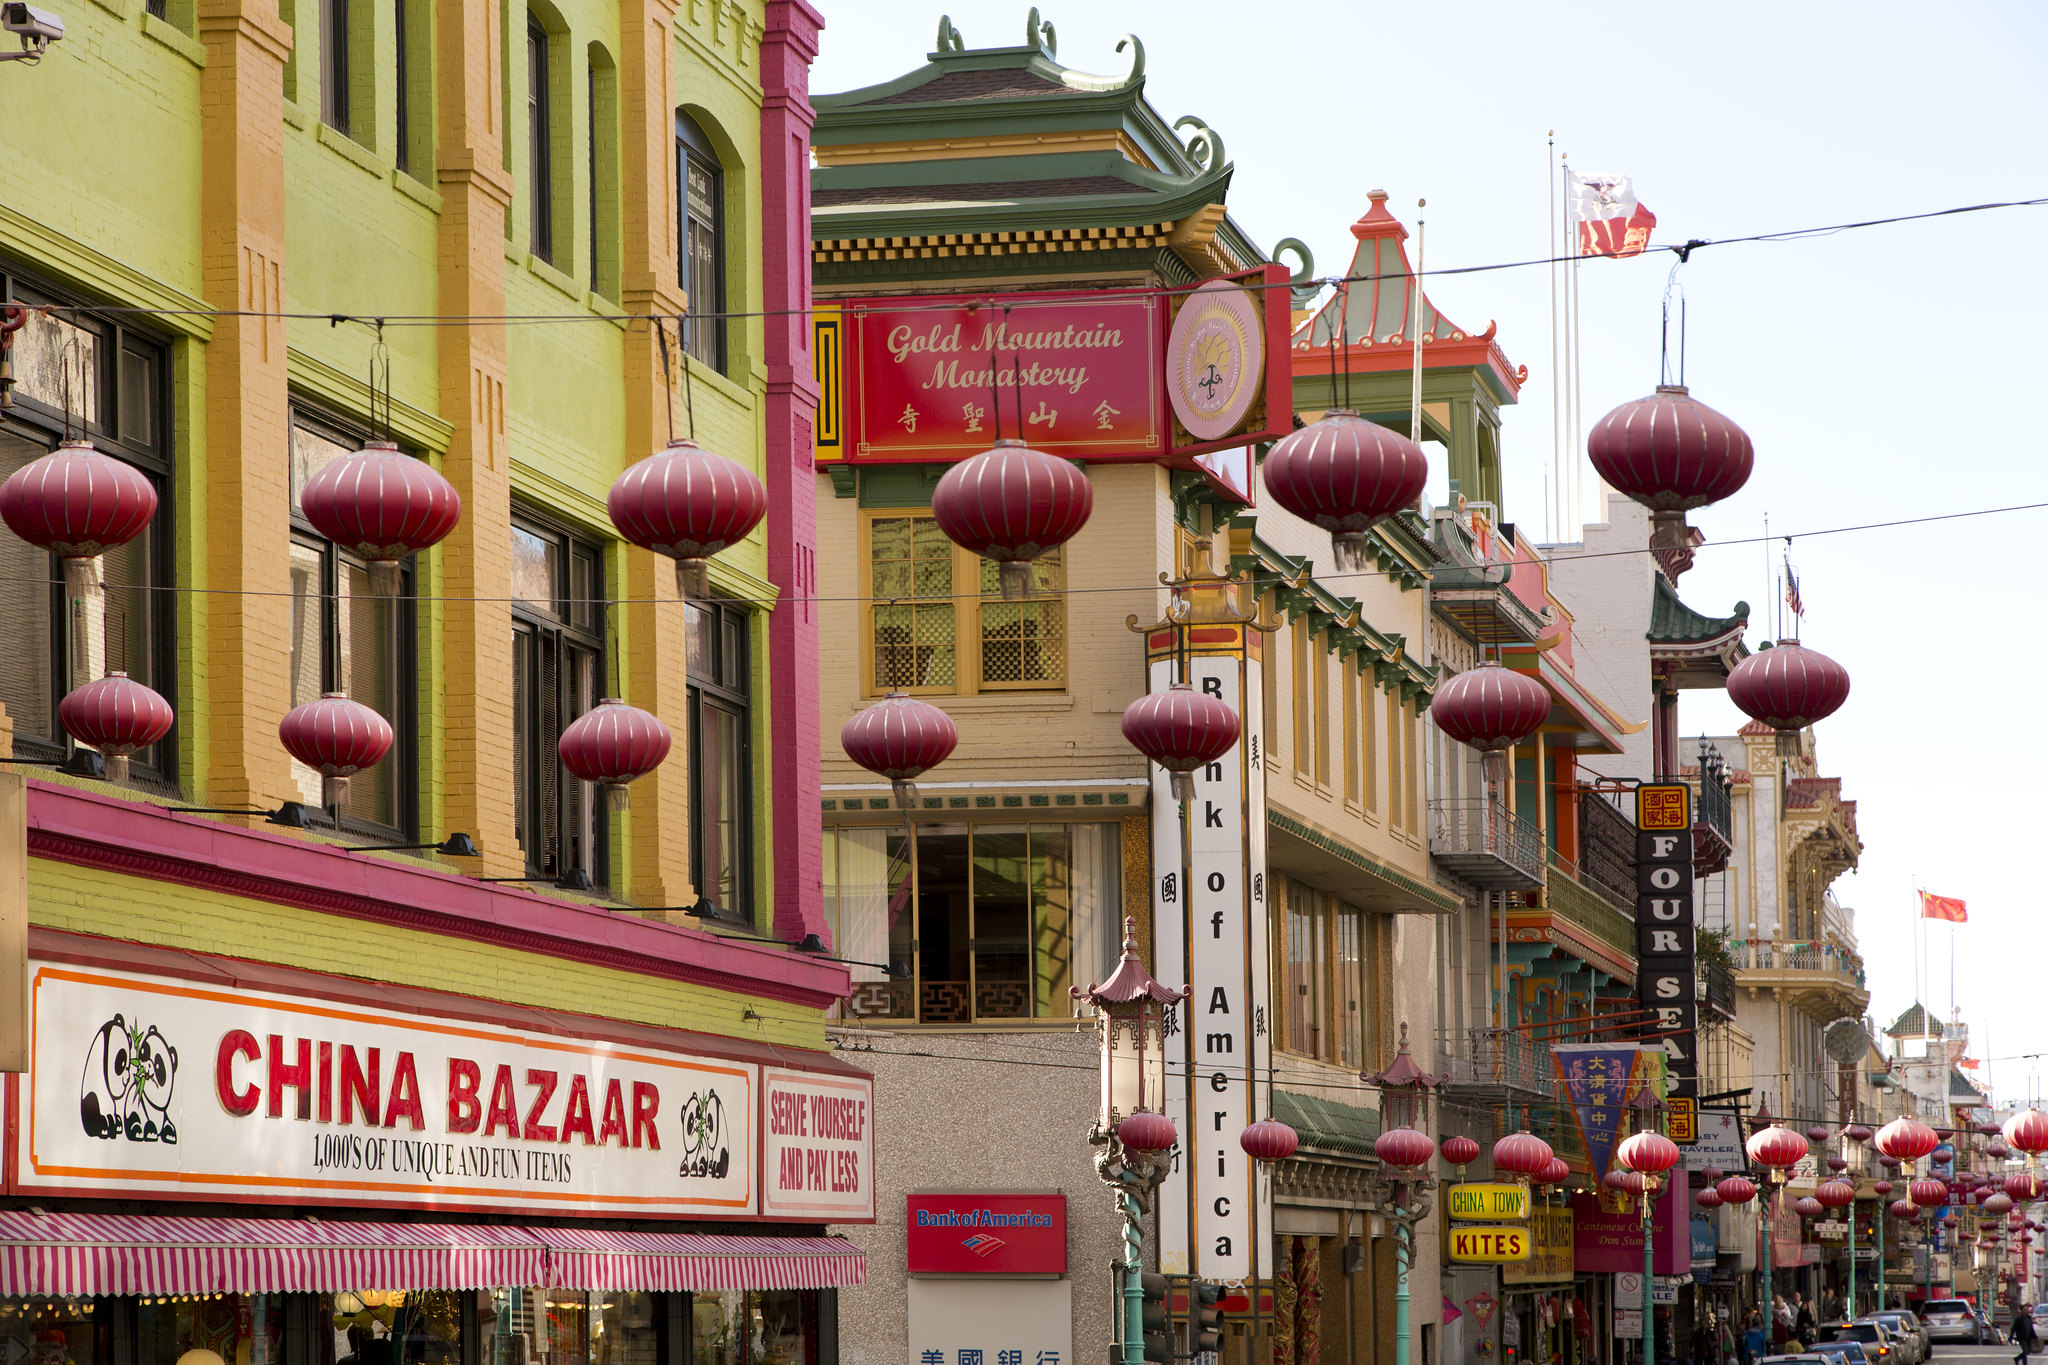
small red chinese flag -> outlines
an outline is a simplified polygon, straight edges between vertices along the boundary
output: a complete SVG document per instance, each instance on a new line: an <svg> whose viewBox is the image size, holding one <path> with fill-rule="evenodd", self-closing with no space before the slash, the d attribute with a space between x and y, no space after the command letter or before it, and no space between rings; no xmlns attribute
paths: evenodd
<svg viewBox="0 0 2048 1365"><path fill-rule="evenodd" d="M1967 922L1966 906L1964 900L1935 895L1929 892L1920 891L1923 918L1959 923Z"/></svg>

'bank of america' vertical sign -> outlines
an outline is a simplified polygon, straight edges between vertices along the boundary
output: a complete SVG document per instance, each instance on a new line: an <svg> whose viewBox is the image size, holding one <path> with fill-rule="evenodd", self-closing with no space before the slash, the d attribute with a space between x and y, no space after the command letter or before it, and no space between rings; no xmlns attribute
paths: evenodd
<svg viewBox="0 0 2048 1365"><path fill-rule="evenodd" d="M1252 718L1234 749L1195 775L1195 797L1184 812L1172 796L1166 772L1154 766L1152 777L1154 976L1191 989L1177 1030L1167 1037L1167 1106L1180 1134L1179 1160L1160 1192L1159 1217L1161 1271L1221 1281L1269 1276L1270 1199L1262 1200L1260 1178L1238 1137L1263 1111L1271 1052L1267 981L1263 741ZM1190 626L1189 679L1196 688L1222 700L1244 720L1262 715L1259 668L1245 659L1245 627L1219 624ZM1178 676L1173 631L1150 635L1149 688L1163 692Z"/></svg>
<svg viewBox="0 0 2048 1365"><path fill-rule="evenodd" d="M1693 900L1693 845L1690 789L1682 784L1646 784L1636 789L1637 861L1638 899L1636 913L1639 1000L1648 1024L1644 1034L1662 1043L1668 1055L1669 1096L1697 1098L1697 1025L1696 946Z"/></svg>

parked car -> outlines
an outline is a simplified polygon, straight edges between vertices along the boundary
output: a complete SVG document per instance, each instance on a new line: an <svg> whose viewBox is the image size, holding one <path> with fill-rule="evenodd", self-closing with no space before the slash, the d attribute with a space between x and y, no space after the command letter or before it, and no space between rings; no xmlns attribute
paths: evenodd
<svg viewBox="0 0 2048 1365"><path fill-rule="evenodd" d="M1915 1362L1924 1362L1932 1352L1932 1341L1918 1317L1910 1310L1900 1309L1896 1310L1881 1310L1868 1316L1874 1317L1896 1336L1903 1336L1910 1342L1912 1349L1909 1354Z"/></svg>
<svg viewBox="0 0 2048 1365"><path fill-rule="evenodd" d="M1860 1342L1840 1340L1817 1343L1814 1350L1830 1358L1831 1365L1870 1365L1871 1359Z"/></svg>
<svg viewBox="0 0 2048 1365"><path fill-rule="evenodd" d="M1764 1356L1759 1358L1755 1365L1834 1365L1829 1356L1816 1352Z"/></svg>
<svg viewBox="0 0 2048 1365"><path fill-rule="evenodd" d="M1969 1301L1959 1298L1926 1300L1922 1305L1918 1315L1925 1325L1931 1342L1982 1344L1992 1337L1988 1325Z"/></svg>
<svg viewBox="0 0 2048 1365"><path fill-rule="evenodd" d="M1865 1319L1852 1323L1837 1323L1822 1329L1829 1341L1855 1341L1861 1343L1872 1365L1903 1365L1903 1359L1888 1330L1879 1322Z"/></svg>

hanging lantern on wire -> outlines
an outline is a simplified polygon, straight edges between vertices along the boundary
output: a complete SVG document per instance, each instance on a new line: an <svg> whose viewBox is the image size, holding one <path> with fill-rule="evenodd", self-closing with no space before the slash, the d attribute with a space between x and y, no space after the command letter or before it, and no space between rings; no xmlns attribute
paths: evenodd
<svg viewBox="0 0 2048 1365"><path fill-rule="evenodd" d="M0 517L18 537L59 557L63 562L67 597L75 599L97 590L96 559L104 553L129 543L144 531L158 507L158 495L152 482L135 467L98 451L88 439L64 440L55 451L27 464L0 485Z"/></svg>
<svg viewBox="0 0 2048 1365"><path fill-rule="evenodd" d="M1445 735L1482 753L1482 769L1490 785L1505 781L1504 752L1530 739L1548 719L1552 705L1548 689L1538 680L1489 660L1457 674L1438 687L1429 709L1430 718Z"/></svg>
<svg viewBox="0 0 2048 1365"><path fill-rule="evenodd" d="M2030 1108L2009 1119L2003 1127L2003 1136L2009 1146L2032 1157L2044 1150L2048 1150L2048 1115L2037 1109Z"/></svg>
<svg viewBox="0 0 2048 1365"><path fill-rule="evenodd" d="M1745 1145L1751 1163L1780 1173L1793 1166L1810 1151L1807 1139L1779 1123L1773 1123L1752 1136Z"/></svg>
<svg viewBox="0 0 2048 1365"><path fill-rule="evenodd" d="M1720 1207L1724 1201L1714 1186L1710 1185L1695 1194L1694 1201L1697 1207L1707 1210L1711 1210Z"/></svg>
<svg viewBox="0 0 2048 1365"><path fill-rule="evenodd" d="M626 469L611 486L606 502L610 518L622 537L633 544L676 560L677 593L687 599L708 595L708 560L748 537L767 512L767 492L759 477L736 461L703 449L690 438L674 438L661 450Z"/></svg>
<svg viewBox="0 0 2048 1365"><path fill-rule="evenodd" d="M1001 593L1005 601L1018 601L1032 594L1032 561L1060 546L1083 528L1092 510L1092 487L1085 473L1073 462L1039 451L1014 438L999 439L993 448L949 468L932 493L932 515L952 542L998 564Z"/></svg>
<svg viewBox="0 0 2048 1365"><path fill-rule="evenodd" d="M460 521L461 500L452 483L424 462L403 453L390 441L371 440L356 452L330 460L309 479L300 494L300 508L313 527L343 550L366 560L371 593L381 597L395 597L400 589L402 561L444 539Z"/></svg>
<svg viewBox="0 0 2048 1365"><path fill-rule="evenodd" d="M1189 682L1174 682L1164 691L1148 693L1132 702L1122 714L1121 729L1126 740L1150 760L1168 771L1173 800L1187 802L1194 798L1193 772L1221 759L1237 743L1241 729L1238 715L1220 698L1195 690Z"/></svg>
<svg viewBox="0 0 2048 1365"><path fill-rule="evenodd" d="M1897 1163L1909 1163L1925 1157L1939 1145L1939 1138L1932 1128L1916 1118L1902 1117L1886 1125L1876 1134L1875 1145L1883 1156Z"/></svg>
<svg viewBox="0 0 2048 1365"><path fill-rule="evenodd" d="M1651 1176L1662 1175L1676 1165L1681 1156L1679 1149L1671 1140L1653 1130L1643 1130L1623 1140L1616 1150L1616 1159L1628 1170Z"/></svg>
<svg viewBox="0 0 2048 1365"><path fill-rule="evenodd" d="M1467 1136L1457 1135L1444 1140L1441 1149L1443 1159L1462 1170L1465 1166L1478 1159L1481 1151L1477 1142Z"/></svg>
<svg viewBox="0 0 2048 1365"><path fill-rule="evenodd" d="M169 703L159 694L120 671L110 671L106 677L73 690L59 702L57 720L67 734L79 744L99 751L105 760L107 780L122 783L129 778L129 756L158 742L169 732L175 717Z"/></svg>
<svg viewBox="0 0 2048 1365"><path fill-rule="evenodd" d="M1373 525L1413 505L1427 484L1428 461L1419 443L1364 418L1355 409L1339 408L1274 442L1260 468L1266 490L1276 504L1331 534L1339 568L1359 566Z"/></svg>
<svg viewBox="0 0 2048 1365"><path fill-rule="evenodd" d="M1572 1174L1570 1164L1562 1158L1553 1156L1534 1179L1539 1183L1547 1185L1560 1186L1568 1182Z"/></svg>
<svg viewBox="0 0 2048 1365"><path fill-rule="evenodd" d="M321 805L330 808L338 806L346 799L349 777L380 762L394 743L394 732L387 720L372 709L340 692L329 692L317 700L291 709L282 720L279 727L280 741L293 758L322 775Z"/></svg>
<svg viewBox="0 0 2048 1365"><path fill-rule="evenodd" d="M1495 1143L1493 1150L1493 1162L1497 1171L1532 1178L1539 1176L1555 1154L1547 1142L1524 1129L1504 1136Z"/></svg>
<svg viewBox="0 0 2048 1365"><path fill-rule="evenodd" d="M958 731L952 718L940 708L896 690L852 717L841 730L841 747L855 763L890 780L898 809L908 812L918 799L914 779L946 760L958 744Z"/></svg>
<svg viewBox="0 0 2048 1365"><path fill-rule="evenodd" d="M1754 1200L1757 1195L1757 1189L1754 1183L1746 1177L1739 1175L1730 1175L1721 1180L1715 1187L1716 1192L1724 1203L1738 1206Z"/></svg>
<svg viewBox="0 0 2048 1365"><path fill-rule="evenodd" d="M1851 687L1848 671L1832 659L1795 641L1780 641L1775 648L1766 645L1736 666L1728 675L1727 690L1730 699L1752 719L1771 727L1777 734L1777 752L1784 757L1797 752L1799 731L1833 714L1846 701Z"/></svg>
<svg viewBox="0 0 2048 1365"><path fill-rule="evenodd" d="M1684 385L1660 385L1652 395L1618 406L1605 415L1587 435L1587 454L1595 469L1610 486L1651 510L1653 549L1687 549L1686 512L1723 500L1743 487L1752 471L1755 453L1746 432L1724 415L1691 397Z"/></svg>
<svg viewBox="0 0 2048 1365"><path fill-rule="evenodd" d="M1844 1179L1833 1179L1822 1182L1816 1189L1813 1196L1820 1204L1829 1209L1842 1209L1853 1203L1856 1196L1855 1185Z"/></svg>
<svg viewBox="0 0 2048 1365"><path fill-rule="evenodd" d="M1249 1125L1240 1134L1240 1146L1254 1161L1269 1164L1291 1157L1299 1145L1298 1133L1290 1126L1270 1117Z"/></svg>
<svg viewBox="0 0 2048 1365"><path fill-rule="evenodd" d="M630 808L629 784L653 771L666 759L672 746L672 733L659 718L618 698L605 698L568 727L558 742L558 757L578 780L596 783L605 794L607 809L614 812Z"/></svg>

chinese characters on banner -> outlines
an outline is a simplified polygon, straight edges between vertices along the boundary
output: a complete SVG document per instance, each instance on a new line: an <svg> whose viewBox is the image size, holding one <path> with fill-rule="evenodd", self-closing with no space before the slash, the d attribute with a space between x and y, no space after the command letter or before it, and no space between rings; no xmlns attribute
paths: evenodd
<svg viewBox="0 0 2048 1365"><path fill-rule="evenodd" d="M1553 1066L1572 1103L1571 1112L1596 1178L1607 1173L1613 1152L1626 1123L1630 1104L1647 1073L1641 1049L1636 1044L1559 1044L1552 1047Z"/></svg>
<svg viewBox="0 0 2048 1365"><path fill-rule="evenodd" d="M1697 1099L1697 1031L1696 944L1693 904L1691 791L1683 784L1645 784L1636 790L1638 900L1636 910L1639 1002L1645 1015L1644 1039L1667 1053L1668 1095Z"/></svg>
<svg viewBox="0 0 2048 1365"><path fill-rule="evenodd" d="M1238 1135L1265 1112L1267 1090L1253 1083L1270 1072L1271 1048L1267 983L1263 760L1258 731L1250 727L1225 758L1195 774L1195 799L1183 813L1162 768L1153 771L1154 975L1163 982L1191 986L1179 1026L1167 1034L1167 1109L1182 1137L1180 1158L1159 1195L1160 1269L1166 1274L1191 1274L1218 1281L1270 1275L1270 1205ZM1192 685L1219 697L1242 717L1262 715L1259 667L1246 664L1243 627L1197 628L1196 652L1188 664ZM1171 631L1148 636L1150 688L1161 692L1176 678L1174 635ZM1227 653L1201 641L1210 632L1229 637Z"/></svg>

